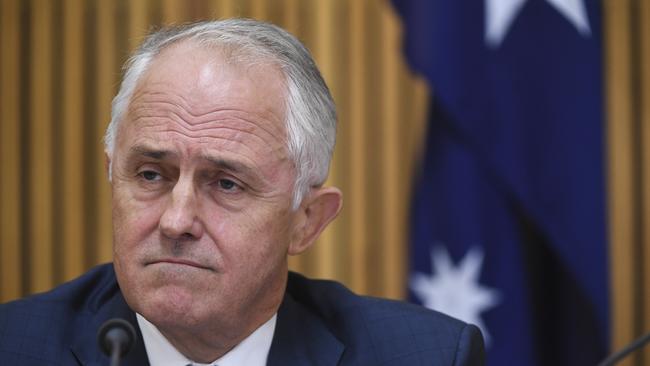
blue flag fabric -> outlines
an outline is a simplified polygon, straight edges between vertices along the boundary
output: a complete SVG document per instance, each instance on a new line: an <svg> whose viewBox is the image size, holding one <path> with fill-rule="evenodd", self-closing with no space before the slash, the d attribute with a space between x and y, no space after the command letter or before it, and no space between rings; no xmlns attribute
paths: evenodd
<svg viewBox="0 0 650 366"><path fill-rule="evenodd" d="M412 212L410 296L412 300L478 324L486 335L488 365L594 365L607 354L609 339L608 278L605 213L600 1L585 0L565 1L559 0L392 0L402 18L406 56L412 68L426 78L432 90L427 146L415 189Z"/></svg>

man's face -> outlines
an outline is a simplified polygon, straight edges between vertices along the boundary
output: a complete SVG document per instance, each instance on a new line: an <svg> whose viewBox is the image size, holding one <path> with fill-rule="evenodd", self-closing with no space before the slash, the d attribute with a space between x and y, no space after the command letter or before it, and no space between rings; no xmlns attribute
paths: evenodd
<svg viewBox="0 0 650 366"><path fill-rule="evenodd" d="M217 50L202 50L187 41L170 47L157 56L139 82L126 115L120 126L115 151L111 158L113 177L114 264L120 286L130 307L163 329L183 324L194 329L209 324L227 329L243 318L274 312L283 295L287 268L286 255L293 233L295 215L291 208L295 169L287 154L284 105L285 89L280 71L268 65L241 67L228 64Z"/></svg>

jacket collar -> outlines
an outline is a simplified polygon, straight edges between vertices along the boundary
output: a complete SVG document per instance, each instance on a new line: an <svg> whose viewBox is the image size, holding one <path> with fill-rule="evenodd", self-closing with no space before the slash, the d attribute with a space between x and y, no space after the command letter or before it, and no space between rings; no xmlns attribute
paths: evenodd
<svg viewBox="0 0 650 366"><path fill-rule="evenodd" d="M121 366L147 366L149 365L141 333L136 320L135 314L127 305L119 289L117 289L104 305L99 307L91 316L85 318L85 323L80 325L75 329L81 329L72 344L71 349L80 364L84 366L92 366L107 365L110 361L109 357L104 355L99 348L97 338L97 332L103 323L112 318L120 318L129 322L136 329L137 339L131 351L122 359Z"/></svg>
<svg viewBox="0 0 650 366"><path fill-rule="evenodd" d="M298 366L307 365L328 366L337 365L344 351L344 346L330 331L324 322L292 297L290 293L286 292L282 303L278 311L278 318L270 351L267 362L267 366L275 366L294 365ZM101 289L99 298L94 299L94 304L83 310L90 313L88 316L81 316L81 322L70 328L79 330L72 343L71 350L81 366L89 366L107 365L110 360L99 349L97 338L97 332L103 323L112 318L121 318L126 320L134 326L138 338L134 347L122 360L121 366L149 366L148 359L140 330L134 313L127 304L113 276L113 280L109 282L108 289Z"/></svg>
<svg viewBox="0 0 650 366"><path fill-rule="evenodd" d="M287 292L280 307L274 337L267 362L267 366L294 365L301 366L311 365L326 366L337 365L344 351L344 345L332 334L323 321L298 302Z"/></svg>

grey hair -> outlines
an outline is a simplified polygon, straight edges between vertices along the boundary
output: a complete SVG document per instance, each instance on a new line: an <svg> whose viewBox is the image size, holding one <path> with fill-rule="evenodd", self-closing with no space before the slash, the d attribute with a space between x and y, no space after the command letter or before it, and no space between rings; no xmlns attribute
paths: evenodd
<svg viewBox="0 0 650 366"><path fill-rule="evenodd" d="M113 155L118 127L125 115L138 81L148 68L155 56L168 46L183 40L192 40L203 46L220 48L226 51L233 62L267 62L279 67L283 74L286 84L286 114L287 148L296 170L296 179L294 184L293 209L297 208L310 188L322 185L327 178L336 136L336 110L331 94L309 52L302 43L285 30L271 24L249 19L228 19L217 21L209 21L163 28L149 35L124 66L124 76L118 93L112 101L111 120L104 137L105 149L110 158Z"/></svg>

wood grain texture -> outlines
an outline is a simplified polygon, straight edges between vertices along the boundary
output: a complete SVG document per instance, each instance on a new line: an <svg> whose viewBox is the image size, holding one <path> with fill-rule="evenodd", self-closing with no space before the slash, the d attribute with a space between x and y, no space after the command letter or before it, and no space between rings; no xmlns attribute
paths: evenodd
<svg viewBox="0 0 650 366"><path fill-rule="evenodd" d="M62 262L61 269L62 280L69 280L74 278L85 269L85 260L86 248L84 231L86 227L84 211L85 186L84 181L84 157L89 155L84 150L86 122L84 116L85 103L79 103L85 94L83 81L85 64L84 55L84 0L66 0L63 4L63 79L62 92L63 112L60 127L62 131L61 137L62 155L59 191L61 205L59 206L65 219L61 223L62 230L61 245L64 255L59 258Z"/></svg>
<svg viewBox="0 0 650 366"><path fill-rule="evenodd" d="M54 285L54 268L53 259L55 239L53 220L54 186L54 148L52 138L54 130L53 106L54 100L52 79L54 74L53 65L53 40L54 30L53 25L54 3L47 0L34 0L30 2L31 18L30 29L31 37L29 41L31 58L24 63L29 67L30 78L29 83L29 143L27 165L28 182L24 186L29 190L27 201L24 205L28 211L26 224L28 236L25 240L28 266L26 276L29 280L28 291L35 292L47 290Z"/></svg>
<svg viewBox="0 0 650 366"><path fill-rule="evenodd" d="M639 116L637 120L641 127L642 142L641 140L642 152L641 162L642 170L643 208L642 219L640 223L643 229L642 248L643 255L641 259L643 278L643 284L641 293L642 299L641 304L643 315L643 320L640 332L645 333L650 331L650 298L646 295L650 293L650 270L645 264L650 263L650 1L639 1L634 12L637 17L636 23L638 27L636 43L633 47L638 48L637 57L638 70L636 70L638 84L635 89L638 94L637 98L638 108L637 112ZM643 353L641 362L645 364L650 363L650 350L646 348Z"/></svg>
<svg viewBox="0 0 650 366"><path fill-rule="evenodd" d="M20 57L20 44L21 40L20 27L20 6L18 2L2 1L0 5L0 48L3 53L0 59L0 173L0 242L0 301L5 301L22 295L23 285L22 250L24 243L21 233L22 223L21 219L23 211L21 199L23 188L21 184L22 165L21 160L21 122L20 99L23 86L19 79L22 69Z"/></svg>
<svg viewBox="0 0 650 366"><path fill-rule="evenodd" d="M643 324L643 318L649 316L642 304L645 297L642 289L643 271L640 259L644 252L650 250L648 238L644 238L643 218L644 210L641 192L649 190L644 183L644 171L648 172L647 161L643 162L643 150L647 151L650 141L644 137L643 129L640 125L637 104L638 93L635 66L639 63L634 36L636 32L633 25L635 21L634 1L626 0L610 0L604 2L604 26L605 68L607 136L609 230L611 291L611 331L612 349L617 350L629 343L643 331L639 326ZM620 363L627 366L644 364L641 353L637 353Z"/></svg>

